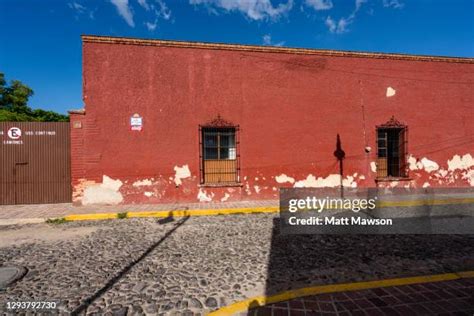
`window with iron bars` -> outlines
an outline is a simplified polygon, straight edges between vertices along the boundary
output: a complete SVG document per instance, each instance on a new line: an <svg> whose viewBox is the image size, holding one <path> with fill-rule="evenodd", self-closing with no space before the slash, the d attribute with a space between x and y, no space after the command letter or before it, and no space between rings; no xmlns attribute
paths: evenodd
<svg viewBox="0 0 474 316"><path fill-rule="evenodd" d="M238 140L237 138L238 126L214 127L204 126L200 128L201 166L201 184L219 185L234 184L239 182L239 169Z"/></svg>
<svg viewBox="0 0 474 316"><path fill-rule="evenodd" d="M377 139L377 179L404 178L408 177L408 173L406 160L407 148L407 126L397 121L393 117L390 121L377 127L376 131Z"/></svg>

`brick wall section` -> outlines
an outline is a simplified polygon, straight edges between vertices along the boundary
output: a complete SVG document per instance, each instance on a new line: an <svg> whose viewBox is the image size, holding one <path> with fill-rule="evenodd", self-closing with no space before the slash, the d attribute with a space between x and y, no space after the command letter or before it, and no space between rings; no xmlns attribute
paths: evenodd
<svg viewBox="0 0 474 316"><path fill-rule="evenodd" d="M421 187L474 186L474 176L472 123L474 119L473 104L474 58L450 58L277 49L272 48L149 41L83 37L83 99L87 115L82 115L83 129L72 130L73 144L83 134L84 142L73 145L73 174L74 192L81 193L87 185L95 199L110 194L104 202L139 203L209 202L276 199L280 187L339 186L341 169L334 155L338 134L346 155L343 166L343 185L352 187L397 186ZM199 127L219 117L240 126L240 185L232 187L208 187L200 185ZM376 126L387 122L392 116L409 127L408 152L411 160L409 178L386 182L376 182ZM143 130L139 132L130 129L130 117L136 113L143 117ZM104 179L109 181L101 188L96 187ZM85 146L83 152L79 151L80 144Z"/></svg>
<svg viewBox="0 0 474 316"><path fill-rule="evenodd" d="M77 192L81 182L85 178L84 155L84 144L85 140L84 135L85 111L80 110L78 111L69 111L70 116L71 140L71 179L73 190L73 203L77 204L77 195L83 192Z"/></svg>

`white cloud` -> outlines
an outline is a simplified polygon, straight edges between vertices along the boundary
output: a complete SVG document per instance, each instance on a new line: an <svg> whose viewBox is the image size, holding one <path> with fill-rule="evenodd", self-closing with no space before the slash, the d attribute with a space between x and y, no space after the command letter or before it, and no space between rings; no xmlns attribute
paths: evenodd
<svg viewBox="0 0 474 316"><path fill-rule="evenodd" d="M339 19L337 22L334 20L329 16L325 19L325 23L331 33L341 34L347 31L347 27L351 22L352 24L352 20L344 18Z"/></svg>
<svg viewBox="0 0 474 316"><path fill-rule="evenodd" d="M148 30L150 31L154 31L156 29L157 25L157 21L156 19L153 23L151 22L146 22L145 24Z"/></svg>
<svg viewBox="0 0 474 316"><path fill-rule="evenodd" d="M400 9L404 7L404 3L403 3L398 0L383 0L383 6L385 7L389 7L397 9Z"/></svg>
<svg viewBox="0 0 474 316"><path fill-rule="evenodd" d="M334 33L336 31L337 27L336 22L329 16L328 16L325 21L325 23L331 33Z"/></svg>
<svg viewBox="0 0 474 316"><path fill-rule="evenodd" d="M159 8L155 10L156 15L161 17L166 20L169 20L171 17L171 11L167 6L162 0L158 0L156 1L158 4Z"/></svg>
<svg viewBox="0 0 474 316"><path fill-rule="evenodd" d="M92 10L90 10L85 6L79 3L80 2L72 1L74 2L70 2L67 4L69 8L75 11L76 15L75 14L75 19L78 20L81 15L87 15L90 19L94 19L94 11Z"/></svg>
<svg viewBox="0 0 474 316"><path fill-rule="evenodd" d="M84 13L86 11L86 7L80 4L81 3L74 2L70 2L72 3L68 3L68 7L72 9L77 11L79 13Z"/></svg>
<svg viewBox="0 0 474 316"><path fill-rule="evenodd" d="M270 0L189 0L190 4L197 5L205 5L212 10L210 12L218 13L215 8L223 10L227 12L238 11L245 15L249 18L253 20L274 19L289 12L293 6L293 0L289 0L285 3L281 3L277 6L273 6Z"/></svg>
<svg viewBox="0 0 474 316"><path fill-rule="evenodd" d="M315 9L316 10L328 10L332 8L333 6L332 0L305 0L306 5L307 5Z"/></svg>
<svg viewBox="0 0 474 316"><path fill-rule="evenodd" d="M272 38L270 34L267 34L262 37L262 41L263 45L274 46L282 46L286 43L284 41L278 42L276 42L276 43L272 41Z"/></svg>
<svg viewBox="0 0 474 316"><path fill-rule="evenodd" d="M367 0L355 0L355 7L351 14L347 17L341 17L337 22L329 16L326 18L325 23L331 33L340 34L344 33L348 31L348 26L354 22L357 13L363 4L367 2Z"/></svg>
<svg viewBox="0 0 474 316"><path fill-rule="evenodd" d="M149 3L145 1L147 0L138 0L147 4L143 4L149 8L145 10L154 12L155 18L153 21L147 22L144 23L148 30L151 32L155 31L158 25L158 21L159 19L170 20L172 15L171 11L167 6L165 2L161 0L156 0L156 6L155 3Z"/></svg>
<svg viewBox="0 0 474 316"><path fill-rule="evenodd" d="M363 4L367 2L369 0L356 0L355 5L356 8L355 9L356 13L359 10L362 5Z"/></svg>
<svg viewBox="0 0 474 316"><path fill-rule="evenodd" d="M131 10L129 5L128 0L110 0L110 1L116 8L120 16L122 16L126 22L129 26L134 27L135 25L133 19L133 14Z"/></svg>
<svg viewBox="0 0 474 316"><path fill-rule="evenodd" d="M150 5L147 2L147 0L138 0L139 5L145 9L147 11L151 10L150 9Z"/></svg>

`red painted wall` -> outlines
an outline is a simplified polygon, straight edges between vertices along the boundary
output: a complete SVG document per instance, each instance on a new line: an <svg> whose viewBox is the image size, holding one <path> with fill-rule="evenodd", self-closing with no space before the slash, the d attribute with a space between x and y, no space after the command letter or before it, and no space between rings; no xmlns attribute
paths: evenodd
<svg viewBox="0 0 474 316"><path fill-rule="evenodd" d="M297 185L331 185L340 168L333 154L336 147L336 134L340 135L346 158L344 162L345 184L353 186L376 186L375 174L370 168L376 157L375 126L387 122L392 115L409 127L408 151L413 156L410 174L411 181L385 182L381 185L421 187L426 186L474 186L474 170L469 157L474 156L473 135L474 63L464 63L326 56L210 49L182 48L83 42L83 91L86 114L71 114L71 121L83 120L83 129L72 129L73 148L82 148L73 152L73 182L76 201L81 201L89 186L91 195L105 176L117 181L111 190L106 184L104 190L117 191L123 197L112 203L134 203L197 202L205 196L213 201L234 200L275 199L281 186L294 186L290 182L278 183L274 177L284 174L297 181L309 179ZM199 188L199 143L198 126L214 119L219 114L227 121L240 125L241 187L223 188ZM179 187L174 183L175 167L189 166L191 176L183 179ZM131 131L129 120L134 112L143 117L143 132ZM439 169L428 172L420 162L422 158L437 162ZM393 97L386 97L388 86L397 91ZM457 170L448 170L448 161L454 158L451 169L460 166ZM368 144L372 149L369 154L364 149ZM320 179L312 182L310 175ZM455 155L462 159L458 164Z"/></svg>

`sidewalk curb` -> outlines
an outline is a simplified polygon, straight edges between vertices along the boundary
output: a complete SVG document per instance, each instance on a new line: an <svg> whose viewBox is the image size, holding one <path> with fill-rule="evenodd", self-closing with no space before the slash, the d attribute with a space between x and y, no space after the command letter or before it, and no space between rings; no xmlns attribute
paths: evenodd
<svg viewBox="0 0 474 316"><path fill-rule="evenodd" d="M325 285L321 285L285 291L274 295L268 296L263 295L250 298L221 308L215 311L208 313L207 316L233 315L240 312L244 312L251 308L262 306L307 296L322 294L371 289L395 286L429 283L433 282L448 281L474 277L474 271L457 272L442 274L389 279L370 281Z"/></svg>
<svg viewBox="0 0 474 316"><path fill-rule="evenodd" d="M0 219L0 227L3 226L19 225L30 224L34 224L43 223L47 220L44 218L15 218L9 219L4 218Z"/></svg>
<svg viewBox="0 0 474 316"><path fill-rule="evenodd" d="M279 206L274 206L272 207L239 208L217 209L206 209L184 210L162 211L153 211L131 212L126 212L126 216L122 218L138 218L155 217L159 218L174 217L199 216L229 215L236 214L265 213L274 213L279 212ZM95 214L78 214L65 216L64 219L67 221L98 220L107 219L117 219L119 215L125 213L99 213Z"/></svg>
<svg viewBox="0 0 474 316"><path fill-rule="evenodd" d="M138 218L155 217L159 218L172 217L199 216L231 215L240 214L263 213L276 213L280 210L279 206L271 206L267 207L257 207L214 209L175 210L171 211L145 211L117 213L102 213L80 214L74 214L63 217L66 221L102 220L106 219L129 218ZM376 205L380 208L393 207L409 207L425 205L438 205L461 204L465 204L474 203L474 198L456 198L452 199L428 200L389 201L382 201Z"/></svg>

